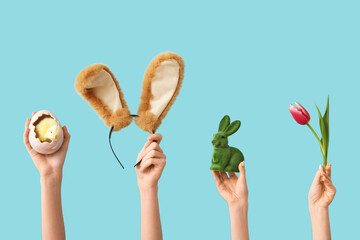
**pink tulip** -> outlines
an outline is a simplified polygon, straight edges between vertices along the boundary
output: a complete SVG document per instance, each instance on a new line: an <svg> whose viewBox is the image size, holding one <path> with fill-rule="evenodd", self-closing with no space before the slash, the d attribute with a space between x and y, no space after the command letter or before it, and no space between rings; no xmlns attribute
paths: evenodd
<svg viewBox="0 0 360 240"><path fill-rule="evenodd" d="M295 102L296 108L294 105L290 104L289 110L291 114L297 123L301 124L302 125L308 124L308 123L310 120L310 116L309 114L304 107L302 107L299 103Z"/></svg>

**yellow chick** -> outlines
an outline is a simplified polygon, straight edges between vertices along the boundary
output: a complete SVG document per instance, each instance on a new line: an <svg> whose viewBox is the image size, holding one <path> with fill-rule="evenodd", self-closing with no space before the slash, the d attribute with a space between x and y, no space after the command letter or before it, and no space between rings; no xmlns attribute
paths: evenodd
<svg viewBox="0 0 360 240"><path fill-rule="evenodd" d="M54 119L50 117L47 117L43 119L35 126L35 130L36 136L41 142L50 142L57 139L61 132L61 130L59 124Z"/></svg>

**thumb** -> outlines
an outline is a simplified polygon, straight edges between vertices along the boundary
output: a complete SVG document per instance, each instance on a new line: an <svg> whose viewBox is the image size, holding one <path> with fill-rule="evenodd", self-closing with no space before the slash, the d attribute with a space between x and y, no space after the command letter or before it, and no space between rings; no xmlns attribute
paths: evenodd
<svg viewBox="0 0 360 240"><path fill-rule="evenodd" d="M70 139L70 135L68 131L66 126L63 126L63 134L64 136L62 145L59 150L60 151L67 152L68 147L69 145Z"/></svg>
<svg viewBox="0 0 360 240"><path fill-rule="evenodd" d="M243 180L241 181L246 181L245 170L244 161L242 161L239 165L238 167L239 171L239 179Z"/></svg>
<svg viewBox="0 0 360 240"><path fill-rule="evenodd" d="M64 141L66 145L67 148L68 146L70 141L70 137L71 137L66 126L63 127L64 137Z"/></svg>
<svg viewBox="0 0 360 240"><path fill-rule="evenodd" d="M320 164L318 170L316 173L312 184L319 184L321 180L322 172L323 172L322 167Z"/></svg>

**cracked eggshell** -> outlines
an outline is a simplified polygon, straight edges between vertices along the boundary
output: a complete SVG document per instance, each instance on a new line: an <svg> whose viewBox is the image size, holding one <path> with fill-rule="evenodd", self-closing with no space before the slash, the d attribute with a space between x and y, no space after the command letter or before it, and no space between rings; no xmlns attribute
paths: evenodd
<svg viewBox="0 0 360 240"><path fill-rule="evenodd" d="M52 113L46 110L43 110L39 111L33 116L29 125L30 132L29 133L29 142L33 149L42 154L51 154L57 151L62 145L64 136L63 131L61 125L56 116ZM41 142L36 136L34 123L43 115L48 115L52 118L59 124L60 128L60 135L57 139L50 142Z"/></svg>

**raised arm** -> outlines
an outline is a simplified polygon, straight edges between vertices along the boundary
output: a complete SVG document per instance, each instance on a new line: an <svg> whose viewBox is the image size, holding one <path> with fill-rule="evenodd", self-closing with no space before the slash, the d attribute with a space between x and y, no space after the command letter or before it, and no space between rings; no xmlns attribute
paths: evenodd
<svg viewBox="0 0 360 240"><path fill-rule="evenodd" d="M34 163L40 174L41 194L41 208L42 230L42 240L65 240L65 230L61 202L61 193L62 171L69 143L70 137L66 127L63 127L64 135L64 141L62 147L55 153L48 155L38 154L31 146L28 139L30 118L27 118L25 126L24 139L24 143Z"/></svg>
<svg viewBox="0 0 360 240"><path fill-rule="evenodd" d="M248 225L248 192L245 174L244 162L241 162L238 167L240 172L239 177L233 172L229 172L228 175L224 172L218 171L212 171L213 176L219 193L224 199L228 204L230 217L231 231L231 240L249 240Z"/></svg>
<svg viewBox="0 0 360 240"><path fill-rule="evenodd" d="M138 155L137 162L142 159L141 164L136 167L137 178L141 201L141 240L162 240L162 233L158 200L158 181L160 178L166 163L166 157L159 145L161 141L162 137L160 134L153 134L149 136L143 148Z"/></svg>
<svg viewBox="0 0 360 240"><path fill-rule="evenodd" d="M330 163L327 163L325 173L321 165L316 173L312 184L309 191L308 198L309 209L312 227L312 234L314 240L330 240L331 238L329 215L328 207L333 200L336 192L336 189L332 183L331 178L331 167Z"/></svg>

